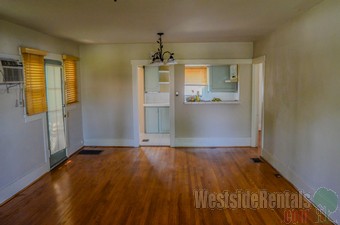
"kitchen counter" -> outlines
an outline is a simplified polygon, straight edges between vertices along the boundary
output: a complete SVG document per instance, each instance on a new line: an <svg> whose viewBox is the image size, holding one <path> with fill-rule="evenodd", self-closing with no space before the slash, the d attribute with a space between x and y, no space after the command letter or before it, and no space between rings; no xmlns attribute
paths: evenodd
<svg viewBox="0 0 340 225"><path fill-rule="evenodd" d="M240 101L215 101L217 102L209 101L200 101L198 102L184 102L184 104L198 104L202 105L207 104L240 104Z"/></svg>
<svg viewBox="0 0 340 225"><path fill-rule="evenodd" d="M169 107L169 103L150 103L148 104L144 104L144 107Z"/></svg>

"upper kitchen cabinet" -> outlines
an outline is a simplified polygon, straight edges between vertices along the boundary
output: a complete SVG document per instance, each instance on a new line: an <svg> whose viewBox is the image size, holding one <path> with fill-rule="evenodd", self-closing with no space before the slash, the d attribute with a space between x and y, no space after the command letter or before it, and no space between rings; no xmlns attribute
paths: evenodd
<svg viewBox="0 0 340 225"><path fill-rule="evenodd" d="M224 65L222 66L210 66L209 69L209 91L212 92L237 92L238 87L237 78L235 78L234 71L235 70L233 66L228 65Z"/></svg>
<svg viewBox="0 0 340 225"><path fill-rule="evenodd" d="M145 93L156 92L160 92L159 75L159 68L154 66L145 66L145 70L144 74L145 80L144 87L145 85Z"/></svg>
<svg viewBox="0 0 340 225"><path fill-rule="evenodd" d="M151 66L145 66L145 93L152 93L159 92L168 93L169 91L169 71L168 67L164 66L159 67Z"/></svg>

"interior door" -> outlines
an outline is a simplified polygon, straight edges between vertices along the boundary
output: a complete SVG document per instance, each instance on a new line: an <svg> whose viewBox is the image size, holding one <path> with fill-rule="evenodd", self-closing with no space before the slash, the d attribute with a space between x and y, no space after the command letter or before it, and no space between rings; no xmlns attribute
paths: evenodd
<svg viewBox="0 0 340 225"><path fill-rule="evenodd" d="M50 154L50 164L51 168L56 166L67 158L66 151L66 144L65 121L64 87L62 68L62 65L60 61L49 60L45 60L46 80L47 101L48 109L47 115L48 121L49 146Z"/></svg>

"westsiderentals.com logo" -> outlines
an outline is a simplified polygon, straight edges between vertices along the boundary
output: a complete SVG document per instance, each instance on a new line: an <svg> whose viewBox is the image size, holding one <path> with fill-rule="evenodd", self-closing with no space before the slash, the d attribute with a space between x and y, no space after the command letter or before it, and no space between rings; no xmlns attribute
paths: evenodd
<svg viewBox="0 0 340 225"><path fill-rule="evenodd" d="M196 209L217 209L221 210L226 209L230 209L234 210L241 209L250 209L254 210L261 209L284 209L284 216L283 223L288 224L307 223L308 213L312 207L311 200L322 212L322 213L316 209L317 219L314 223L322 223L328 220L335 222L331 220L331 216L338 208L338 201L339 201L337 193L333 190L322 187L317 190L313 195L302 191L298 192L287 191L279 192L270 192L265 189L253 192L247 190L225 191L218 193L209 191L205 189L197 189L193 190L194 200L194 205Z"/></svg>

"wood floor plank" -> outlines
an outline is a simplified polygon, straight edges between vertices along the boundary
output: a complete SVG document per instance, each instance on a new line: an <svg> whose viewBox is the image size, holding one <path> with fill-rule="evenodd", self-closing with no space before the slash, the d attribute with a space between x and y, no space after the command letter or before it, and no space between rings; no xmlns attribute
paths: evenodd
<svg viewBox="0 0 340 225"><path fill-rule="evenodd" d="M255 193L261 190L267 190L271 193L287 191L294 193L298 192L283 178L278 178L273 175L277 172L267 163L255 163L250 159L259 156L256 148L180 148L158 147L142 147L140 148L107 148L99 155L75 155L62 165L44 176L32 185L20 193L10 201L0 207L0 225L16 225L27 224L44 225L65 224L76 225L92 224L167 225L172 225L243 224L284 224L287 219L287 211L292 209L269 208L263 209L195 208L195 199L194 190L207 190L211 193L237 192L238 190L249 191ZM307 213L305 220L294 221L294 224L315 224L318 218L316 209L312 207Z"/></svg>

